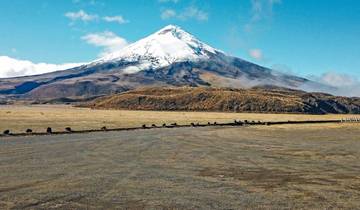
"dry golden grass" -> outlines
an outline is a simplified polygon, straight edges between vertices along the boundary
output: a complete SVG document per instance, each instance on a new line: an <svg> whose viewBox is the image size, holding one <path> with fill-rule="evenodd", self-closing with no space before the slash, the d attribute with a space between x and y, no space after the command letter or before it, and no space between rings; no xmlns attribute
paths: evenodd
<svg viewBox="0 0 360 210"><path fill-rule="evenodd" d="M353 98L337 97L320 93L308 93L300 91L270 87L266 88L238 89L222 88L181 87L177 88L142 88L122 93L98 98L86 105L85 106L97 109L111 109L144 110L173 111L201 111L224 112L241 112L264 113L284 113L317 114L336 113L341 114L350 113L359 114L360 106L360 102L359 98Z"/></svg>
<svg viewBox="0 0 360 210"><path fill-rule="evenodd" d="M75 130L94 129L98 129L104 126L109 128L130 127L140 126L143 124L151 125L152 124L162 125L164 123L168 124L175 122L179 124L189 124L193 122L205 123L209 122L230 122L235 119L246 120L276 121L293 120L324 120L356 117L360 118L360 115L314 115L292 114L270 114L248 113L231 113L209 112L177 112L155 111L139 111L117 110L94 110L86 108L78 108L62 105L35 105L31 106L19 105L17 106L0 106L0 131L8 129L15 133L24 131L29 128L37 132L44 132L47 127L52 127L54 131L63 131L65 127L70 127Z"/></svg>

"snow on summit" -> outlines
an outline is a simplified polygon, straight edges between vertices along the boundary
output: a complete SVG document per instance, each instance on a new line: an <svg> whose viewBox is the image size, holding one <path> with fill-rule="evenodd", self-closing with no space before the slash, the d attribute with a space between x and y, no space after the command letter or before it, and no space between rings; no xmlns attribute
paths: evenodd
<svg viewBox="0 0 360 210"><path fill-rule="evenodd" d="M204 59L209 59L210 55L214 55L221 52L200 41L190 34L179 27L172 25L168 25L155 33L132 44L118 51L108 55L96 61L96 63L113 62L123 61L132 62L138 62L138 65L132 66L124 70L125 72L132 73L137 72L146 68L157 68L166 66L178 61L192 61Z"/></svg>

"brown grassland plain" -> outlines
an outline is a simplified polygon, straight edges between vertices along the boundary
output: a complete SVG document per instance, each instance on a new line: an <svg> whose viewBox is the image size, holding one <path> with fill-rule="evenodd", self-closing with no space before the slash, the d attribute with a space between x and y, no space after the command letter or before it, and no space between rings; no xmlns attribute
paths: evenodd
<svg viewBox="0 0 360 210"><path fill-rule="evenodd" d="M360 118L360 115L313 115L291 114L272 114L250 113L237 113L215 112L185 112L153 111L108 110L95 110L87 108L79 108L63 105L34 105L30 106L22 105L0 106L0 131L9 130L14 133L18 133L25 132L28 128L36 132L45 132L46 128L50 127L55 131L64 131L65 127L70 127L74 130L99 129L104 126L108 128L139 127L145 124L150 125L154 124L158 125L174 123L182 124L215 122L232 122L236 119L240 120L271 121L304 120L321 120L338 119L355 117Z"/></svg>
<svg viewBox="0 0 360 210"><path fill-rule="evenodd" d="M0 209L48 209L52 208L69 209L265 209L360 209L360 123L320 124L231 127L182 128L108 132L62 135L12 137L0 138ZM76 130L95 129L105 126L112 128L168 123L188 124L192 122L230 122L236 119L270 121L299 120L317 120L354 118L360 115L318 115L194 112L133 111L121 110L95 110L65 106L44 105L30 106L0 106L0 130L9 129L13 132L23 132L28 128L44 133L47 126L62 132L66 126Z"/></svg>
<svg viewBox="0 0 360 210"><path fill-rule="evenodd" d="M59 135L12 137L0 138L0 209L360 209L360 130L358 124L336 124L228 127L179 128Z"/></svg>

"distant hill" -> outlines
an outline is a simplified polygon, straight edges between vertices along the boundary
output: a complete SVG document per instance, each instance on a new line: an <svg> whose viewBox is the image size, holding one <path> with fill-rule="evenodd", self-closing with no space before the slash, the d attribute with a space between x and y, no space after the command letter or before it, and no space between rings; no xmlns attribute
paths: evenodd
<svg viewBox="0 0 360 210"><path fill-rule="evenodd" d="M197 88L186 87L172 88L165 87L161 88L147 88L130 91L110 96L100 97L91 102L86 104L85 106L97 109L119 109L142 110L163 110L196 111L211 111L234 112L255 112L288 113L302 113L315 114L338 113L346 114L347 113L360 113L360 98L355 98L339 97L321 93L309 93L302 91L268 86L266 87L257 87L250 89L212 88L197 87Z"/></svg>

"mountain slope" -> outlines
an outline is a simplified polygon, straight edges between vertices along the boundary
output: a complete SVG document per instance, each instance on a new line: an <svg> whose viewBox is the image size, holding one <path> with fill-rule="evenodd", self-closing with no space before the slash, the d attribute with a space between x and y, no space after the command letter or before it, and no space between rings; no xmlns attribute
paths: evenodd
<svg viewBox="0 0 360 210"><path fill-rule="evenodd" d="M179 88L148 88L130 91L124 93L98 98L85 106L97 109L119 109L142 110L161 110L194 111L213 111L236 112L252 112L295 113L322 114L330 113L337 114L346 114L351 113L356 114L360 114L360 98L355 98L337 97L326 94L318 93L311 93L283 88L265 87L257 87L249 89L211 88L196 88L183 87Z"/></svg>
<svg viewBox="0 0 360 210"><path fill-rule="evenodd" d="M315 83L303 78L276 72L272 70L226 54L200 41L190 34L178 27L170 25L158 31L153 34L130 45L119 51L85 65L67 70L34 76L4 79L0 79L0 94L9 96L34 99L68 97L77 98L91 97L121 92L141 87L168 86L196 86L229 87L241 88L267 84L293 88L301 88L304 84L311 85Z"/></svg>
<svg viewBox="0 0 360 210"><path fill-rule="evenodd" d="M132 67L123 69L127 73L133 73L145 69L155 69L173 64L174 63L185 61L196 61L209 59L217 54L222 54L222 52L211 47L195 38L195 37L176 26L169 25L157 32L126 47L120 51L108 55L92 63L96 65L96 64L112 62L136 62L140 64L136 66L138 69Z"/></svg>

